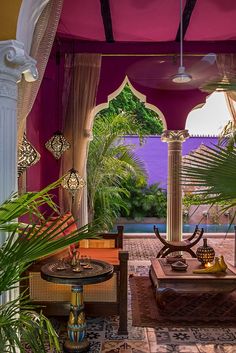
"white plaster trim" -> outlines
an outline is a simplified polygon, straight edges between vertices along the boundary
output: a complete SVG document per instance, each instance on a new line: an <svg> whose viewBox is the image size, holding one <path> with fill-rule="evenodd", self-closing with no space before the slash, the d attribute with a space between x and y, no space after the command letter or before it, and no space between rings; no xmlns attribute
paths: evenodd
<svg viewBox="0 0 236 353"><path fill-rule="evenodd" d="M16 39L23 43L24 43L24 48L27 54L31 53L30 52L32 40L33 35L36 24L42 12L47 4L48 4L49 0L23 0L21 5L17 23L17 26Z"/></svg>
<svg viewBox="0 0 236 353"><path fill-rule="evenodd" d="M109 108L109 102L121 93L127 83L133 94L142 102L143 102L146 108L155 111L158 115L158 116L162 121L164 129L167 129L166 119L165 119L164 115L159 108L158 108L154 105L146 102L146 96L141 93L134 88L131 83L127 76L125 76L125 78L121 85L113 92L109 95L108 96L107 102L102 103L96 106L93 111L94 115L94 116L104 109Z"/></svg>

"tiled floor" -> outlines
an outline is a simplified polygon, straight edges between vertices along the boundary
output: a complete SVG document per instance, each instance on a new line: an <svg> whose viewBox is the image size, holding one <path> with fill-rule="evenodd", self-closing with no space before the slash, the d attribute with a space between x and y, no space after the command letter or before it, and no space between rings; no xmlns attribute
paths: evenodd
<svg viewBox="0 0 236 353"><path fill-rule="evenodd" d="M88 334L91 344L90 353L173 353L236 353L236 328L226 328L222 327L216 328L200 328L196 327L186 328L175 328L169 329L165 327L159 327L157 322L157 328L149 328L133 327L130 302L131 298L129 292L129 299L128 320L129 332L128 336L117 336L117 330L118 324L117 317L88 319ZM129 272L138 275L147 275L148 273L151 257L155 257L160 245L159 241L154 238L139 239L125 239L124 244L124 248L129 251L130 256L129 267ZM233 259L234 240L231 238L222 239L210 238L208 242L215 248L217 255L223 254L228 261ZM61 342L66 337L66 331L60 337Z"/></svg>

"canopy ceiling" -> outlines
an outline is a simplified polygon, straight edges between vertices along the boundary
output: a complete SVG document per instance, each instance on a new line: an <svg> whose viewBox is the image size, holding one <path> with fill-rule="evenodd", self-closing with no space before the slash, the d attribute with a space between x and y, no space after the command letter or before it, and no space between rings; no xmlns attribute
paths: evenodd
<svg viewBox="0 0 236 353"><path fill-rule="evenodd" d="M179 12L180 2L177 0L82 0L64 0L64 4L58 31L61 36L72 37L82 40L88 41L127 42L171 42L179 39ZM183 21L184 25L183 29L185 41L221 41L236 40L236 0L183 0Z"/></svg>

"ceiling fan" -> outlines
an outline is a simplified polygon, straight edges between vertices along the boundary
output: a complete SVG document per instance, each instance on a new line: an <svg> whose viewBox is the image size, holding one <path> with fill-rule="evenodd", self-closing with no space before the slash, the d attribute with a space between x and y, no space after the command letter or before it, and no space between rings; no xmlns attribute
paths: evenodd
<svg viewBox="0 0 236 353"><path fill-rule="evenodd" d="M178 69L178 71L174 76L173 74L172 80L175 84L176 83L180 84L189 82L192 80L192 76L188 73L185 70L185 68L183 64L183 15L182 0L180 0L180 65Z"/></svg>
<svg viewBox="0 0 236 353"><path fill-rule="evenodd" d="M179 65L178 64L178 55L160 55L150 57L142 58L138 60L128 68L127 73L129 79L143 86L157 89L180 90L186 90L199 88L203 84L210 79L211 80L217 78L219 74L216 64L216 54L210 53L203 55L189 54L183 55L183 13L182 0L180 0L180 42ZM186 64L187 70L185 69L184 60Z"/></svg>

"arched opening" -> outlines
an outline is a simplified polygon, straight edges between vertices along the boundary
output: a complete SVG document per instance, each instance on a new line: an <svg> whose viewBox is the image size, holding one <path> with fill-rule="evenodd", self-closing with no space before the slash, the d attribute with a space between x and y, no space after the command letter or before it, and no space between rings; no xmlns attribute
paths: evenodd
<svg viewBox="0 0 236 353"><path fill-rule="evenodd" d="M126 76L122 84L116 91L109 95L106 103L101 104L95 108L95 116L93 133L94 138L90 145L87 167L88 187L88 204L90 220L99 216L105 206L107 214L110 209L114 216L122 217L141 218L151 216L165 217L166 213L166 192L162 190L157 182L154 186L150 182L150 171L148 170L146 160L137 154L137 148L142 148L150 138L158 137L160 141L160 135L166 127L165 119L161 111L152 105L146 102L146 97L136 90ZM99 174L99 180L93 176ZM107 170L108 167L113 174ZM160 199L156 196L160 194ZM101 181L103 178L103 185Z"/></svg>
<svg viewBox="0 0 236 353"><path fill-rule="evenodd" d="M230 113L228 109L224 93L220 92L214 92L206 98L206 103L196 107L189 113L186 122L186 127L191 135L206 136L218 136L224 127L231 118Z"/></svg>

